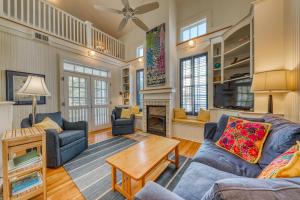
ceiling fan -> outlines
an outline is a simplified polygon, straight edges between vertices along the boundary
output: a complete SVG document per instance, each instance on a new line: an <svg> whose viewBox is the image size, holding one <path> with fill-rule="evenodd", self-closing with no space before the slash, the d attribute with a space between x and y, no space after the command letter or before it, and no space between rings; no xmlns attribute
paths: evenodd
<svg viewBox="0 0 300 200"><path fill-rule="evenodd" d="M149 29L140 19L135 16L137 15L141 15L159 8L159 4L160 3L156 2L145 4L134 9L131 6L130 8L129 1L127 0L121 0L124 7L122 10L119 10L105 7L101 5L94 5L94 8L101 11L108 11L113 13L120 14L124 16L118 28L121 31L127 24L130 18L133 21L137 26L146 31L150 30Z"/></svg>

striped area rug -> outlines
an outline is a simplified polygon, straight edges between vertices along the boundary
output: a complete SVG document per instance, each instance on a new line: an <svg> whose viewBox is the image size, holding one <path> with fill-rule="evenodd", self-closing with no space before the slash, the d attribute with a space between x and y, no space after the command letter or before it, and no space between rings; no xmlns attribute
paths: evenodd
<svg viewBox="0 0 300 200"><path fill-rule="evenodd" d="M89 148L73 160L64 165L65 169L71 177L73 181L87 200L123 200L125 199L120 193L111 191L111 167L105 161L106 158L131 146L139 142L138 141L119 136L121 137L115 137L95 144L89 145ZM180 158L180 166L179 170L176 170L174 165L170 164L164 172L160 176L156 181L159 184L171 190L175 187L183 173L190 163L190 159L182 156ZM121 174L117 172L117 181L121 184ZM171 157L175 157L172 154Z"/></svg>

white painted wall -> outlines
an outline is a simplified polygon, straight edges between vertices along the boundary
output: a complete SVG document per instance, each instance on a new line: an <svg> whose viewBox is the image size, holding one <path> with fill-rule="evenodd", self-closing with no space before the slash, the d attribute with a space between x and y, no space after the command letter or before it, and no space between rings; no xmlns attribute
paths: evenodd
<svg viewBox="0 0 300 200"><path fill-rule="evenodd" d="M167 45L167 64L169 67L170 81L170 85L176 88L176 94L175 107L179 106L179 63L180 59L188 56L195 55L207 52L210 50L209 42L206 38L206 41L197 41L198 43L196 47L192 49L185 46L176 47L176 43L178 43L180 28L199 20L202 17L207 17L209 25L208 31L211 31L231 25L233 25L249 13L252 0L230 0L226 1L220 0L178 0L175 6L175 1L167 0L159 0L160 8L157 10L147 14L147 18L143 19L148 26L152 28L164 22L167 23L167 34L169 38ZM134 28L130 33L120 38L126 45L126 60L133 60L136 56L136 48L142 44L146 47L146 33L138 28ZM209 107L212 107L212 86L210 83L209 90ZM209 71L209 82L212 82L212 71ZM211 60L209 52L209 61L210 63Z"/></svg>
<svg viewBox="0 0 300 200"><path fill-rule="evenodd" d="M1 21L0 30L0 70L1 74L0 79L0 101L6 99L5 78L5 70L11 70L34 73L42 74L46 75L46 84L51 93L51 97L47 97L47 101L46 105L38 105L38 112L54 112L60 110L60 91L59 87L60 67L60 58L67 58L70 60L79 61L84 64L88 64L95 67L108 70L112 73L112 98L112 105L117 105L121 103L119 92L121 90L120 77L120 71L119 67L109 64L103 60L98 60L87 57L87 51L88 50L80 47L81 51L76 51L73 49L66 47L57 47L31 40L31 31L25 29L21 32L5 28ZM13 128L19 127L22 119L28 116L31 111L31 105L26 105L24 106L14 106L13 113ZM85 54L81 52L86 52Z"/></svg>

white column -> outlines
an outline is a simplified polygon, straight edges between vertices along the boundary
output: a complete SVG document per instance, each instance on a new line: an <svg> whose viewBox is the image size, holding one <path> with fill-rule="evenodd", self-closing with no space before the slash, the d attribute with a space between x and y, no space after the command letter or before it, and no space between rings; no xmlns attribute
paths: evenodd
<svg viewBox="0 0 300 200"><path fill-rule="evenodd" d="M0 16L3 16L3 8L4 10L3 5L3 0L0 0Z"/></svg>
<svg viewBox="0 0 300 200"><path fill-rule="evenodd" d="M85 22L86 30L86 44L88 48L92 48L92 23L88 21Z"/></svg>

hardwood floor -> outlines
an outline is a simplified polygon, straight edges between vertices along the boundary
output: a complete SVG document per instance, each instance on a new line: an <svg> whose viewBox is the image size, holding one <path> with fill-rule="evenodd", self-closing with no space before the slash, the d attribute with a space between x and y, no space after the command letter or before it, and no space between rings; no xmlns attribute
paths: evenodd
<svg viewBox="0 0 300 200"><path fill-rule="evenodd" d="M73 199L84 200L84 198L68 174L62 167L55 169L47 169L47 199L52 200L64 200ZM192 157L196 152L201 145L198 143L185 140L176 138L180 141L179 148L179 154L188 157ZM113 137L109 128L105 130L96 132L91 132L89 135L89 143L91 144L103 141L104 140ZM129 135L125 137L134 139L138 141L141 141L147 138L145 134L138 131L136 134ZM41 200L43 196L39 196L34 199L37 200Z"/></svg>

